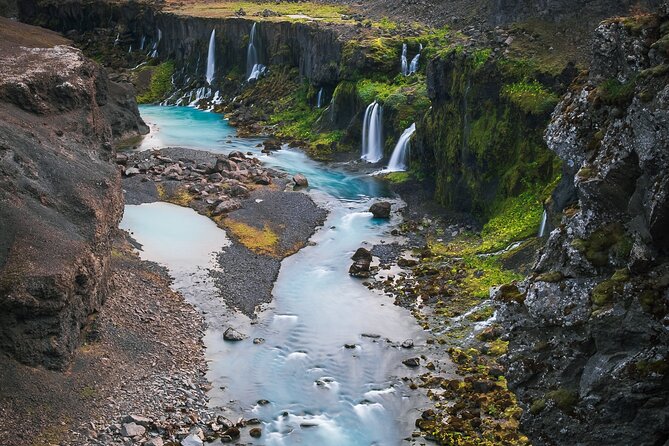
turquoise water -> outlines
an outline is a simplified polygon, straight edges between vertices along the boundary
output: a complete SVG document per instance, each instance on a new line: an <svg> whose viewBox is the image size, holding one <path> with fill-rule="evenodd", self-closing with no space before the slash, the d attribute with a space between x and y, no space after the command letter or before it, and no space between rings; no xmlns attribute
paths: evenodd
<svg viewBox="0 0 669 446"><path fill-rule="evenodd" d="M225 244L224 239L213 235L209 220L190 211L163 204L128 206L122 227L133 231L136 239L144 245L143 257L165 264L176 278L175 286L207 314L208 329L205 338L210 379L214 385L210 395L212 407L227 407L248 418L257 417L263 421L263 436L259 440L244 438L250 444L344 446L397 445L410 435L422 401L417 392L408 389L401 377L414 377L425 370L410 371L400 363L405 358L420 355L425 335L408 311L393 305L391 298L365 288L361 281L348 276L351 255L360 247L393 240L388 232L397 221L386 222L373 219L367 209L376 198L387 195L385 188L373 177L316 163L297 150L282 150L269 156L261 156L255 144L235 137L232 144L204 147L204 141L216 142L228 138L233 130L217 115L187 108L141 107L142 116L158 131L153 140L170 141L169 145L206 149L224 153L231 150L252 151L267 165L290 173L303 172L310 181L310 193L316 202L330 211L326 223L312 238L312 244L284 261L273 292L274 302L258 314L257 320L251 321L240 315L229 315L222 302L212 298L215 288L200 285L206 266L215 267L211 259L212 251ZM250 336L247 340L237 343L223 342L222 333L230 325ZM416 350L404 350L397 345L409 337L417 343ZM182 239L179 249L164 249L171 239ZM255 403L262 398L271 403L262 407ZM169 225L150 223L157 219L168 221ZM265 342L256 346L253 338L263 338ZM356 348L345 348L344 344L354 344Z"/></svg>

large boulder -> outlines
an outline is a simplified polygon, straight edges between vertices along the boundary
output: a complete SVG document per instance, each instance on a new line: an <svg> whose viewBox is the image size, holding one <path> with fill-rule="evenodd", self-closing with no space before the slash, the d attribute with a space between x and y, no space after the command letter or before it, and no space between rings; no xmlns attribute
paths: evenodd
<svg viewBox="0 0 669 446"><path fill-rule="evenodd" d="M369 211L373 214L374 218L386 219L390 219L391 207L391 203L386 201L383 201L374 203L370 208Z"/></svg>

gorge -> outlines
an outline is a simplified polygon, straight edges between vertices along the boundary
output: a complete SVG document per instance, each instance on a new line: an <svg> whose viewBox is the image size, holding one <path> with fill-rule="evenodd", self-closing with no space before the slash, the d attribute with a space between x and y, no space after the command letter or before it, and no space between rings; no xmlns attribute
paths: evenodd
<svg viewBox="0 0 669 446"><path fill-rule="evenodd" d="M26 0L0 3L0 11L19 20L2 19L0 90L1 231L0 236L0 368L1 444L311 444L346 445L444 444L448 445L663 444L669 440L668 246L669 6L660 2L594 2L581 9L573 2L525 2L527 7L483 0L389 4L379 0L364 5L345 2L258 2Z"/></svg>

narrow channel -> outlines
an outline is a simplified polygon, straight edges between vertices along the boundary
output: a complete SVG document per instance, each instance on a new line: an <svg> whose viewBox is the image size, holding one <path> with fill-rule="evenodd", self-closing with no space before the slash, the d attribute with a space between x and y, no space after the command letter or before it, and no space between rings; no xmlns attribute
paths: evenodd
<svg viewBox="0 0 669 446"><path fill-rule="evenodd" d="M266 156L256 146L259 140L235 137L235 131L220 116L191 108L147 106L141 108L142 116L153 128L140 149L176 146L225 153L235 150L251 152L268 166L291 173L301 172L309 178L312 199L330 212L326 222L312 237L310 245L283 261L273 292L273 302L252 320L227 308L207 279L208 269L215 268L214 255L228 244L225 233L212 222L191 210L163 203L127 207L121 227L129 231L142 247L140 253L143 258L164 264L175 279L174 287L206 314L208 328L205 337L212 389L209 394L212 407L223 407L246 418L259 418L263 424L262 439L242 439L254 444L279 445L397 445L410 436L423 399L418 391L410 389L404 378L417 376L422 370L410 370L401 361L421 354L425 334L408 310L395 306L390 298L368 288L347 274L351 256L357 248L392 241L390 230L399 222L374 220L368 210L374 199L389 195L379 180L367 175L317 163L299 151L288 148ZM223 341L223 331L232 324L249 337L235 343ZM412 339L416 346L405 350L399 345L406 339Z"/></svg>

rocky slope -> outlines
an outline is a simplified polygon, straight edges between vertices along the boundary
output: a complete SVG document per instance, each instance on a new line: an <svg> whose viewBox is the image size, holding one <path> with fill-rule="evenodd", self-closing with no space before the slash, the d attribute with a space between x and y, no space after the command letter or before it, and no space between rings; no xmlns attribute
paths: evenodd
<svg viewBox="0 0 669 446"><path fill-rule="evenodd" d="M54 34L1 19L0 70L0 198L0 218L2 229L0 236L0 350L27 364L42 364L49 368L61 368L65 366L79 340L80 331L91 314L100 308L107 295L112 232L122 215L122 199L119 174L110 160L113 140L117 137L145 130L128 87L110 83L102 69Z"/></svg>
<svg viewBox="0 0 669 446"><path fill-rule="evenodd" d="M509 328L508 383L525 405L524 428L536 445L565 444L617 444L662 445L669 439L669 317L669 237L669 157L666 149L669 138L669 11L666 5L661 13L606 21L597 29L591 71L576 83L558 106L545 136L549 147L564 161L563 185L554 193L552 222L556 225L528 281L503 287L496 294L504 302L502 322Z"/></svg>

